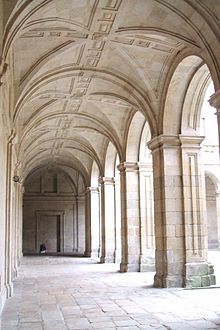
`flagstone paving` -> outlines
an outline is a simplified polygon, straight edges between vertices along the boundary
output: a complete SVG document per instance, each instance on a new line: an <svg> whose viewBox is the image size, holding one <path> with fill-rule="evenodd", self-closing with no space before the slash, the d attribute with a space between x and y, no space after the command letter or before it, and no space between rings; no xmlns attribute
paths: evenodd
<svg viewBox="0 0 220 330"><path fill-rule="evenodd" d="M120 330L125 329L189 330L198 329L220 329L220 288L199 289L195 290L175 289L156 289L152 287L153 279L153 273L119 273L115 264L99 264L87 258L55 257L41 256L39 257L24 257L20 268L18 277L14 282L14 296L8 300L2 314L1 323L1 330L52 330L75 329L98 329L109 330L116 329Z"/></svg>

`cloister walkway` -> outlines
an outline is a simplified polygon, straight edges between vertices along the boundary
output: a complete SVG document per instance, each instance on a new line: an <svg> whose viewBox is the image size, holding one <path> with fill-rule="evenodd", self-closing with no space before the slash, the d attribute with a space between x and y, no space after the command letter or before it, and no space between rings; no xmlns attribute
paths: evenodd
<svg viewBox="0 0 220 330"><path fill-rule="evenodd" d="M181 289L156 289L152 287L153 273L118 273L116 265L108 264L98 264L87 258L76 258L39 256L41 257L24 257L15 284L13 297L8 300L2 315L1 330L7 330L24 329L29 330L98 329L106 330L111 329L150 329L167 330L220 329L220 288L198 289L191 290Z"/></svg>

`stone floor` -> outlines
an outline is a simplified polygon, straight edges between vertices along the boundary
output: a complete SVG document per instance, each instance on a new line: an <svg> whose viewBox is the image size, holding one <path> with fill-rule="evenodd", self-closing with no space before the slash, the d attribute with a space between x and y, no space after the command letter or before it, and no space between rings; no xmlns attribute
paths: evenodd
<svg viewBox="0 0 220 330"><path fill-rule="evenodd" d="M107 330L112 329L150 329L167 330L220 329L220 288L186 290L182 289L156 289L152 287L153 273L119 273L115 265L105 264L98 264L86 258L43 257L25 257L19 270L19 275L15 282L14 297L8 300L2 315L1 326L2 330L24 329L28 330L97 329Z"/></svg>

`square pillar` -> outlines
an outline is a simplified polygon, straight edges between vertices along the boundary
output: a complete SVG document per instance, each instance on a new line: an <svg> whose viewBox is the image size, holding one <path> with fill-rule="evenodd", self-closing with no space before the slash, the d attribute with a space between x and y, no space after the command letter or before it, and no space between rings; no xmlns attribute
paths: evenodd
<svg viewBox="0 0 220 330"><path fill-rule="evenodd" d="M153 171L152 164L146 163L138 163L139 170L140 184L140 211L141 229L140 227L141 233L141 246L140 267L140 271L144 272L145 271L155 271L155 245L154 222L154 211L153 188Z"/></svg>
<svg viewBox="0 0 220 330"><path fill-rule="evenodd" d="M118 168L120 172L121 188L121 227L122 257L120 267L120 272L135 271L140 271L140 253L141 249L140 232L140 207L139 184L139 169L137 163L130 163L126 162L118 165Z"/></svg>
<svg viewBox="0 0 220 330"><path fill-rule="evenodd" d="M91 212L91 257L97 259L99 258L100 254L100 232L101 228L100 223L100 202L99 197L100 199L99 192L99 188L97 187L89 187L90 192Z"/></svg>
<svg viewBox="0 0 220 330"><path fill-rule="evenodd" d="M115 214L115 195L114 178L110 177L103 177L99 179L100 186L101 222L101 257L100 261L103 263L108 262L110 263L115 262L116 242L116 237Z"/></svg>
<svg viewBox="0 0 220 330"><path fill-rule="evenodd" d="M184 228L183 207L181 155L180 144L178 136L166 136L162 135L151 140L148 146L152 150L153 164L154 187L155 219L155 237L156 251L155 256L156 260L156 272L154 282L154 287L180 287L184 286L185 280L185 251Z"/></svg>
<svg viewBox="0 0 220 330"><path fill-rule="evenodd" d="M87 257L91 257L91 202L90 189L88 188L86 189L85 198L85 250L84 255ZM79 218L79 209L78 211L78 220ZM79 208L79 202L78 204L78 210Z"/></svg>
<svg viewBox="0 0 220 330"><path fill-rule="evenodd" d="M219 145L219 154L220 152L220 89L218 90L210 97L209 102L212 107L216 108L216 112L218 128Z"/></svg>
<svg viewBox="0 0 220 330"><path fill-rule="evenodd" d="M209 286L215 284L215 279L213 267L207 260L208 245L207 232L207 217L206 208L205 181L204 170L202 165L201 154L201 144L204 138L205 137L193 136L180 136L182 154L183 190L185 234L186 264L186 281L185 283L186 287L198 287Z"/></svg>
<svg viewBox="0 0 220 330"><path fill-rule="evenodd" d="M153 157L154 188L155 208L156 261L156 272L154 285L157 287L186 287L207 286L214 283L213 267L207 261L207 238L205 213L206 215L204 188L204 178L200 156L200 144L202 141L202 137L174 136L161 135L153 139L149 144Z"/></svg>

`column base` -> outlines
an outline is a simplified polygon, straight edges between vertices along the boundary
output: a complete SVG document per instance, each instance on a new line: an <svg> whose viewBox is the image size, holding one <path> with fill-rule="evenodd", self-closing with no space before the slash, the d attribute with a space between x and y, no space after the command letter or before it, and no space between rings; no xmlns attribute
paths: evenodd
<svg viewBox="0 0 220 330"><path fill-rule="evenodd" d="M154 272L155 270L155 258L153 254L152 255L144 254L146 255L141 255L140 260L140 272Z"/></svg>
<svg viewBox="0 0 220 330"><path fill-rule="evenodd" d="M99 259L99 250L97 249L93 249L93 251L91 253L91 258L95 259Z"/></svg>
<svg viewBox="0 0 220 330"><path fill-rule="evenodd" d="M189 288L207 287L216 284L216 278L214 274L214 269L213 265L207 262L203 262L197 263L193 262L195 263L187 263L186 266L186 287Z"/></svg>
<svg viewBox="0 0 220 330"><path fill-rule="evenodd" d="M115 255L115 262L116 264L120 264L121 260L121 250L117 249L116 248Z"/></svg>
<svg viewBox="0 0 220 330"><path fill-rule="evenodd" d="M85 257L91 257L91 251L85 251L84 254Z"/></svg>
<svg viewBox="0 0 220 330"><path fill-rule="evenodd" d="M14 267L13 274L13 279L17 277L18 275L18 271L17 267Z"/></svg>
<svg viewBox="0 0 220 330"><path fill-rule="evenodd" d="M13 296L13 283L11 282L6 284L5 283L6 294L6 298L9 298Z"/></svg>
<svg viewBox="0 0 220 330"><path fill-rule="evenodd" d="M184 280L185 280L183 276L177 275L167 275L155 274L154 279L154 287L157 288L168 288L183 287L184 285Z"/></svg>
<svg viewBox="0 0 220 330"><path fill-rule="evenodd" d="M120 272L140 272L140 265L138 264L124 263L120 263Z"/></svg>
<svg viewBox="0 0 220 330"><path fill-rule="evenodd" d="M5 287L0 294L0 316L2 312L7 298L7 291ZM1 323L0 325L1 327Z"/></svg>
<svg viewBox="0 0 220 330"><path fill-rule="evenodd" d="M101 256L100 259L100 263L114 263L115 261L115 257L113 256Z"/></svg>

